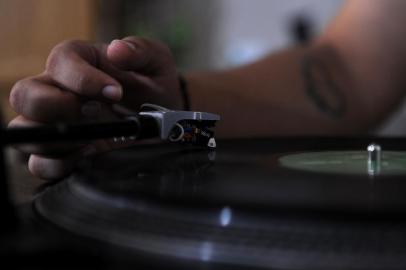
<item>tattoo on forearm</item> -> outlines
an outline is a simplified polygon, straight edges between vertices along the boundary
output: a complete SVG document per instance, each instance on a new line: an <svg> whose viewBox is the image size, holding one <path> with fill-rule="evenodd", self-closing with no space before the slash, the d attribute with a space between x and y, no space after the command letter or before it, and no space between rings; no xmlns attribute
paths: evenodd
<svg viewBox="0 0 406 270"><path fill-rule="evenodd" d="M347 107L346 97L336 82L328 67L323 62L308 55L303 59L302 66L302 73L304 78L306 94L320 111L334 118L340 118L346 113Z"/></svg>

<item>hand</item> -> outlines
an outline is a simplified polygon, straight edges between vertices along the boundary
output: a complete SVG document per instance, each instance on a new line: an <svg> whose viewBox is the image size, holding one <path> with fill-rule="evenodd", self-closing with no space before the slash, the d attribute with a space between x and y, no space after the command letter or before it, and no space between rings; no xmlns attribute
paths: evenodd
<svg viewBox="0 0 406 270"><path fill-rule="evenodd" d="M9 127L22 127L60 122L74 122L92 119L118 118L120 113L112 106L117 104L132 110L136 110L144 103L153 103L174 109L182 108L182 103L177 72L174 60L169 50L165 45L150 40L134 37L129 37L122 40L115 40L108 45L94 45L80 41L67 41L58 45L53 49L48 58L45 71L40 75L24 79L16 83L11 92L10 97L11 106L19 115L9 123ZM81 157L121 146L107 140L88 144L25 146L19 148L30 155L28 165L29 169L34 175L46 179L56 179L68 175Z"/></svg>

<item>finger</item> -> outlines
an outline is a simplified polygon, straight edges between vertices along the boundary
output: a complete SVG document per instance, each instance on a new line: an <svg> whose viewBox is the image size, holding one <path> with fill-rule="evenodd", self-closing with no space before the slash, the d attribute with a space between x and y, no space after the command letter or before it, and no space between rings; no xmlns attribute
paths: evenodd
<svg viewBox="0 0 406 270"><path fill-rule="evenodd" d="M108 104L93 100L82 102L80 97L70 92L62 90L50 84L44 76L20 80L13 88L10 95L10 104L16 112L31 120L43 123L66 122L72 122L80 120L105 120L114 118L111 108L111 104Z"/></svg>
<svg viewBox="0 0 406 270"><path fill-rule="evenodd" d="M142 141L124 140L126 141L106 140L100 140L70 155L63 158L50 158L46 156L36 155L31 155L28 162L28 168L33 175L46 180L57 180L66 177L72 173L77 165L83 157L88 157L113 150L141 144L155 144L158 142L154 139Z"/></svg>
<svg viewBox="0 0 406 270"><path fill-rule="evenodd" d="M78 150L78 149L83 148L83 144L77 143L48 143L44 144L22 144L16 145L13 147L22 152L30 154L44 155L52 157L59 157L68 155ZM11 121L8 125L8 128L24 128L35 127L43 125L42 123L32 121L27 119L22 116L18 116Z"/></svg>
<svg viewBox="0 0 406 270"><path fill-rule="evenodd" d="M174 59L168 47L160 43L145 39L134 37L130 37L120 40L114 40L107 48L107 57L110 63L113 63L116 68L120 70L125 70L124 74L131 78L119 79L126 91L126 96L123 100L124 105L129 106L133 103L138 104L147 102L156 103L172 108L177 108L181 107L181 95L179 89L179 83L178 76Z"/></svg>
<svg viewBox="0 0 406 270"><path fill-rule="evenodd" d="M47 63L46 72L56 84L64 89L71 91L79 95L96 98L106 99L110 101L117 102L121 100L123 94L121 85L113 78L97 68L98 62L102 56L100 51L95 47L84 42L78 41L69 41L61 44L54 48L49 57Z"/></svg>
<svg viewBox="0 0 406 270"><path fill-rule="evenodd" d="M169 68L173 68L175 65L169 49L164 45L160 43L145 39L136 37L130 37L120 40L113 40L107 49L107 57L114 65L121 69L131 71L136 71L143 74L152 75L159 74Z"/></svg>
<svg viewBox="0 0 406 270"><path fill-rule="evenodd" d="M28 163L28 167L30 171L33 175L46 180L57 180L66 177L71 174L74 170L76 166L80 161L82 157L87 157L116 149L127 147L131 145L139 144L141 142L133 141L119 142L111 140L101 140L86 147L81 150L64 157L58 158L52 158L45 156L32 154L30 157Z"/></svg>
<svg viewBox="0 0 406 270"><path fill-rule="evenodd" d="M34 77L22 80L16 83L12 89L10 95L10 103L13 109L19 114L23 115L25 118L40 122L71 121L80 118L81 104L78 97L70 92L64 91L50 84L44 76Z"/></svg>
<svg viewBox="0 0 406 270"><path fill-rule="evenodd" d="M70 156L63 159L55 159L44 157L37 155L31 155L28 162L28 167L30 171L33 175L46 180L57 180L65 177L69 175L74 169L76 165L78 160L75 155Z"/></svg>

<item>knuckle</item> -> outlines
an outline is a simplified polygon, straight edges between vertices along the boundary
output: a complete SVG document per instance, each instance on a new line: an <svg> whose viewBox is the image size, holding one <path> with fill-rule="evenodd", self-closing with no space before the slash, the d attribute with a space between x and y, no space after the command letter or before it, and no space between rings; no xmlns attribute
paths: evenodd
<svg viewBox="0 0 406 270"><path fill-rule="evenodd" d="M70 90L80 95L85 95L90 90L86 89L92 86L92 79L89 74L89 66L93 66L96 58L97 58L94 47L83 41L77 40L68 40L59 44L53 49L48 57L46 65L46 75L61 88Z"/></svg>
<svg viewBox="0 0 406 270"><path fill-rule="evenodd" d="M60 62L62 57L64 54L64 49L61 44L53 48L47 59L46 64L46 69L45 67L46 72L52 76L54 74L55 74Z"/></svg>
<svg viewBox="0 0 406 270"><path fill-rule="evenodd" d="M27 84L29 84L29 79L24 79L19 81L15 84L11 90L9 97L9 102L12 108L18 113L20 113L24 107L25 99L28 87L27 88Z"/></svg>
<svg viewBox="0 0 406 270"><path fill-rule="evenodd" d="M52 50L51 53L54 52L56 53L61 52L71 51L81 47L86 43L80 40L65 40L56 45Z"/></svg>
<svg viewBox="0 0 406 270"><path fill-rule="evenodd" d="M86 92L90 91L86 88L91 84L91 80L87 74L83 73L78 73L77 75L72 82L72 90L78 94L81 95L87 95L90 94Z"/></svg>
<svg viewBox="0 0 406 270"><path fill-rule="evenodd" d="M50 97L35 84L34 79L25 79L18 82L12 90L10 94L10 102L11 106L16 112L29 119L38 120L40 121L58 114L57 112L50 114L48 112L50 105L51 107Z"/></svg>
<svg viewBox="0 0 406 270"><path fill-rule="evenodd" d="M55 74L55 72L57 72L59 65L65 58L74 53L75 49L76 49L82 45L83 45L83 41L77 40L66 40L56 45L51 51L47 59L46 64L46 71L51 74Z"/></svg>
<svg viewBox="0 0 406 270"><path fill-rule="evenodd" d="M50 122L64 120L75 120L80 114L80 109L81 105L80 101L76 95L69 92L59 91L45 84L38 83L34 78L30 79L25 79L17 83L10 92L9 101L12 108L19 114L29 119L42 122ZM83 79L79 79L79 81L87 80L85 76Z"/></svg>

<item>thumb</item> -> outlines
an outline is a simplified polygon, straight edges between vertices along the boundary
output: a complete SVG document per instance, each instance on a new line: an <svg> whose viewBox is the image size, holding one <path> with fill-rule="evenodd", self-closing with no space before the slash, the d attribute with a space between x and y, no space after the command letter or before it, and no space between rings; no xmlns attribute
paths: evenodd
<svg viewBox="0 0 406 270"><path fill-rule="evenodd" d="M174 61L170 51L165 45L151 40L137 37L128 37L120 40L113 40L109 45L107 49L107 58L118 68L128 71L134 71L142 74L151 75L157 75L162 74L166 70L174 66Z"/></svg>

